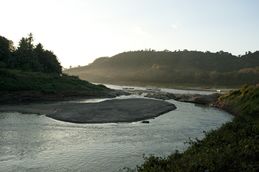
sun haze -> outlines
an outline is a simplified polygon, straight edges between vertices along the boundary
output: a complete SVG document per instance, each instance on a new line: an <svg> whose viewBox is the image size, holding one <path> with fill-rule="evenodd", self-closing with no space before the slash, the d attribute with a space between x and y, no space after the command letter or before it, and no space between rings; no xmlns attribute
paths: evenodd
<svg viewBox="0 0 259 172"><path fill-rule="evenodd" d="M81 65L85 65L92 62L95 58L103 56L111 56L124 51L135 50L150 48L158 50L162 50L166 49L173 50L181 49L218 51L222 50L230 52L236 55L243 54L247 51L254 51L258 49L259 41L259 30L258 10L259 2L255 0L214 0L210 1L204 0L192 0L188 1L172 0L110 0L108 1L102 0L9 0L7 1L1 1L1 8L0 12L1 20L0 35L4 36L13 41L17 45L20 39L29 33L33 33L36 43L41 42L48 49L52 50L58 57L62 65L65 67Z"/></svg>

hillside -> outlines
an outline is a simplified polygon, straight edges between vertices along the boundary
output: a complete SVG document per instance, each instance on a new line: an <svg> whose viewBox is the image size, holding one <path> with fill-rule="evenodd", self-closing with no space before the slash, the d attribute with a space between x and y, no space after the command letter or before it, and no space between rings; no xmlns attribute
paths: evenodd
<svg viewBox="0 0 259 172"><path fill-rule="evenodd" d="M68 76L62 73L62 68L55 54L49 50L45 50L40 43L35 46L33 43L33 38L31 33L28 37L21 39L17 48L13 47L13 42L5 38L0 36L0 95L1 93L0 104L17 103L28 103L34 101L69 100L73 98L107 97L114 96L117 94L114 90L109 89L102 85L96 85L79 79L78 77Z"/></svg>
<svg viewBox="0 0 259 172"><path fill-rule="evenodd" d="M86 81L81 80L75 77L64 75L61 76L53 74L46 74L38 72L28 72L17 70L0 69L0 93L1 95L0 100L0 104L19 103L26 103L38 101L45 101L68 100L78 98L106 97L111 97L116 95L115 91L109 89L102 85L95 85Z"/></svg>
<svg viewBox="0 0 259 172"><path fill-rule="evenodd" d="M253 53L249 52L244 55L238 57L226 52L221 51L216 53L195 51L186 51L177 51L173 52L167 51L140 51L126 52L110 57L104 57L96 59L94 62L86 66L69 69L64 72L70 75L76 75L83 79L99 83L125 84L130 85L140 85L144 86L148 85L161 86L186 86L219 87L237 87L246 84L252 84L259 83L259 51Z"/></svg>

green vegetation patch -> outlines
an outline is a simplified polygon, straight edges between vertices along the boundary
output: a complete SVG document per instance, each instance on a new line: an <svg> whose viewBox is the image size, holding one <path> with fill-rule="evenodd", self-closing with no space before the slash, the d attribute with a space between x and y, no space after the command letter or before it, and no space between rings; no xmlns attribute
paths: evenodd
<svg viewBox="0 0 259 172"><path fill-rule="evenodd" d="M92 84L86 81L81 80L76 77L72 76L69 76L61 74L46 74L39 72L29 72L17 70L0 69L0 91L40 91L48 93L63 92L68 92L91 91L104 91L109 89L105 87L106 86Z"/></svg>
<svg viewBox="0 0 259 172"><path fill-rule="evenodd" d="M255 172L259 170L259 122L258 118L259 114L258 112L259 102L259 88L255 86L247 86L242 87L240 90L233 91L219 98L220 104L225 104L229 107L239 111L239 115L231 122L225 124L217 130L206 133L206 137L202 140L189 141L190 147L185 152L181 153L177 152L165 158L151 156L145 158L145 162L140 166L137 167L137 171L142 172L163 172L167 171L174 172L196 172L198 171L205 172L240 171L248 171Z"/></svg>
<svg viewBox="0 0 259 172"><path fill-rule="evenodd" d="M250 115L257 116L258 118L259 112L259 87L257 86L258 87L251 85L246 85L241 88L241 89L233 91L220 97L219 100L221 102L224 104L232 107L237 111L243 114L244 115Z"/></svg>
<svg viewBox="0 0 259 172"><path fill-rule="evenodd" d="M78 96L82 95L93 96L103 95L105 90L110 90L102 85L95 85L90 83L86 81L81 80L77 77L72 76L68 76L62 73L62 67L59 62L55 54L51 51L44 49L42 44L33 45L33 38L32 34L29 34L28 37L24 37L20 40L17 48L14 46L12 41L0 36L0 90L3 96L0 98L0 102L11 101L12 99L15 103L15 99L19 99L23 100L24 98L30 100L36 97L39 99L47 93L53 95L57 94L57 97L63 97L76 95ZM23 92L27 92L26 94Z"/></svg>

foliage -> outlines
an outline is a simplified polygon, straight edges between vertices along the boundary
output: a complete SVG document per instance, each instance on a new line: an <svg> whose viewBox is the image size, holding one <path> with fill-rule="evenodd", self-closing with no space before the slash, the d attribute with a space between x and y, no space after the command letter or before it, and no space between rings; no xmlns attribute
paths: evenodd
<svg viewBox="0 0 259 172"><path fill-rule="evenodd" d="M47 73L62 73L62 68L59 63L56 56L53 52L46 50L44 50L42 44L39 43L36 47L34 51L35 51L36 57L37 57L39 62L41 65L41 71Z"/></svg>
<svg viewBox="0 0 259 172"><path fill-rule="evenodd" d="M83 91L88 92L90 95L99 91L103 91L107 90L107 88L101 85L95 85L90 83L86 81L81 80L77 77L64 75L60 76L59 74L46 74L39 72L29 72L17 70L14 70L0 69L0 91L39 91L47 93L70 92L79 92L79 93Z"/></svg>
<svg viewBox="0 0 259 172"><path fill-rule="evenodd" d="M224 103L225 105L234 107L235 111L242 112L242 114L247 115L251 115L259 117L259 87L257 86L250 85L246 85L241 88L242 89L231 91L231 92L220 97L220 101Z"/></svg>
<svg viewBox="0 0 259 172"><path fill-rule="evenodd" d="M246 86L241 89L225 95L220 98L221 103L227 102L230 107L238 106L240 113L233 121L226 124L217 130L207 133L204 139L190 142L191 146L186 151L182 153L177 152L165 158L163 158L152 156L146 158L144 164L136 168L138 172L154 172L158 171L163 172L167 171L174 172L193 172L200 171L202 172L207 171L211 172L232 171L259 171L259 121L258 119L259 115L258 110L259 102L259 88L254 86Z"/></svg>
<svg viewBox="0 0 259 172"><path fill-rule="evenodd" d="M249 84L254 84L259 83L259 71L257 70L259 66L259 52L249 53L245 55L238 57L226 52L221 51L214 53L210 52L190 51L185 50L183 51L177 51L173 52L167 51L137 51L120 53L110 58L104 57L98 59L88 66L70 69L64 72L71 74L78 75L84 79L95 82L114 83L118 84L141 85L173 86L181 85L192 86L205 86L216 87L220 86L235 87L248 83Z"/></svg>
<svg viewBox="0 0 259 172"><path fill-rule="evenodd" d="M29 36L21 39L17 48L14 48L12 41L0 36L0 93L1 91L0 103L5 103L6 99L11 102L16 102L12 96L15 95L18 99L22 99L25 95L18 96L24 92L33 92L28 94L28 100L30 97L37 97L37 95L43 96L48 93L53 94L53 97L58 97L74 95L79 96L96 96L105 94L109 89L102 85L95 85L88 82L80 80L78 77L69 76L62 74L62 67L59 62L56 56L53 52L44 49L40 43L35 46L33 43L33 37L31 33ZM37 99L44 99L44 97L40 97Z"/></svg>
<svg viewBox="0 0 259 172"><path fill-rule="evenodd" d="M13 44L12 41L9 40L1 36L0 37L0 68L2 67L6 67L7 64L9 59L10 59L11 55L11 52L13 48Z"/></svg>
<svg viewBox="0 0 259 172"><path fill-rule="evenodd" d="M12 42L3 37L0 37L0 68L10 68L17 69L25 71L39 72L50 73L54 73L61 74L62 72L62 68L55 55L52 51L44 50L42 44L39 44L35 47L33 43L33 35L29 33L29 36L20 40L18 48L16 49L13 47Z"/></svg>

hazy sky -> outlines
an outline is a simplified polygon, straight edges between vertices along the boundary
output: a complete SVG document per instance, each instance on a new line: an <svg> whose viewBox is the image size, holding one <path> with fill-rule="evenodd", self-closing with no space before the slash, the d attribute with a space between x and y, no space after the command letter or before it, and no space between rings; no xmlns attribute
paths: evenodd
<svg viewBox="0 0 259 172"><path fill-rule="evenodd" d="M185 49L207 51L216 51L221 50L228 51L236 55L245 53L245 51L252 51L259 50L259 0L0 0L0 35L4 36L14 41L16 46L20 38L32 32L35 39L35 43L41 42L45 48L52 50L57 55L63 66L67 67L70 65L74 66L87 64L91 62L96 58L102 56L111 56L124 51L150 48L158 50L162 50L166 49L171 50Z"/></svg>

